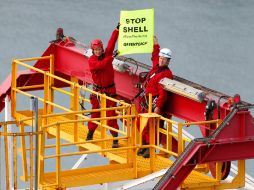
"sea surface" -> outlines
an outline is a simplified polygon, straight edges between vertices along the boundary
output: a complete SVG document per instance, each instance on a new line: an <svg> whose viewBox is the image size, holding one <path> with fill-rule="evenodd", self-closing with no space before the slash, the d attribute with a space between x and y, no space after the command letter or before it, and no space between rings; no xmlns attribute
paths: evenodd
<svg viewBox="0 0 254 190"><path fill-rule="evenodd" d="M85 44L89 44L90 40L96 38L101 38L105 45L111 33L118 22L121 10L133 10L150 8L154 8L155 12L155 35L158 37L161 47L167 47L171 49L173 53L173 58L170 67L174 74L229 95L240 94L242 99L247 102L254 103L254 30L254 0L248 0L140 0L136 1L132 0L73 0L69 1L65 0L0 0L0 83L2 83L11 71L11 60L14 58L36 57L41 55L48 46L48 42L55 38L55 32L58 27L62 27L66 35L75 37L78 40ZM141 54L139 55L127 55L150 65L150 54ZM247 161L247 171L254 176L254 160ZM142 189L151 189L150 185L143 185ZM0 189L4 189L2 177ZM0 113L0 119L4 120L3 113ZM5 167L2 164L1 171ZM98 187L91 187L89 189L96 188Z"/></svg>

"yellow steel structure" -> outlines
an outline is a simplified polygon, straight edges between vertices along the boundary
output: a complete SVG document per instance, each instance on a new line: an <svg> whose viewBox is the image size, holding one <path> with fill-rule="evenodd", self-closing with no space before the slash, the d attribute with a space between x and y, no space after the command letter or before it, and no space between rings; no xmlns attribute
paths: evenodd
<svg viewBox="0 0 254 190"><path fill-rule="evenodd" d="M8 155L8 145L7 136L12 137L14 154L13 158L14 174L14 189L18 188L17 176L18 172L17 152L19 152L22 160L22 180L29 182L29 188L33 190L34 170L33 166L34 154L34 150L38 145L38 184L41 189L64 189L70 187L82 186L110 182L133 179L138 178L162 169L169 168L173 162L171 158L176 157L183 152L185 147L191 140L184 138L182 133L183 127L189 127L192 125L215 123L219 126L220 120L205 121L188 123L182 122L177 122L153 113L151 107L151 95L149 99L149 112L146 114L137 114L135 106L112 98L94 91L86 87L79 85L77 79L73 77L69 81L54 75L54 57L51 55L46 57L13 60L12 65L11 111L14 121L4 122L0 122L1 130L0 135L4 137L6 180L6 189L10 189L9 174L8 169L10 165ZM243 184L245 170L244 161L239 161L239 172L232 182L225 182L220 180L219 171L216 180L204 172L208 171L207 166L200 166L187 177L181 186L182 189L199 189L216 190L235 187ZM85 154L98 154L107 159L107 163L103 165L99 163L96 165L89 167L71 170L67 169L63 166L66 159L75 156ZM31 129L29 133L27 126L33 126L34 120L33 113L29 110L17 110L17 93L29 97L36 97L43 103L39 110L39 131L35 132ZM42 74L44 77L44 84L22 87L18 86L16 81L18 65ZM96 94L101 102L101 109L79 111L79 101L81 100L89 104L90 100L79 95L80 91ZM141 140L137 140L141 133L136 130L136 121L139 115L142 130L147 124L149 125L150 141L150 145L142 145ZM49 71L42 71L23 62L38 60L48 58L50 65ZM85 140L88 130L85 123L91 121L99 126L94 135L94 140L88 141ZM54 97L55 91L69 97L70 107L57 104ZM137 155L137 149L146 147L150 148L150 158L146 159ZM122 121L119 131L107 125L106 121L112 119L117 119ZM56 80L66 83L70 86L70 92L58 88L53 85ZM39 87L43 88L43 97L36 96L23 90L38 88ZM7 133L7 125L14 124L18 127L19 132L11 133ZM102 117L92 119L84 114L99 111ZM116 110L119 115L114 117L106 117L106 110ZM106 107L106 98L116 102L118 106L109 108ZM178 148L177 152L172 151L172 137L178 140ZM160 133L166 135L166 144L162 147L159 139ZM55 165L50 167L51 171L45 168L47 160L55 160ZM120 148L111 148L113 139L119 139ZM118 132L119 136L114 138L107 133L107 129ZM174 133L172 129L173 124L178 127L178 133ZM159 124L162 119L165 123L165 128L161 129ZM38 136L39 140L37 146L33 141L34 136ZM48 149L53 149L56 153L50 155ZM68 152L61 150L65 147L69 147ZM17 142L20 142L20 147L17 151ZM218 170L221 166L218 162L217 166Z"/></svg>

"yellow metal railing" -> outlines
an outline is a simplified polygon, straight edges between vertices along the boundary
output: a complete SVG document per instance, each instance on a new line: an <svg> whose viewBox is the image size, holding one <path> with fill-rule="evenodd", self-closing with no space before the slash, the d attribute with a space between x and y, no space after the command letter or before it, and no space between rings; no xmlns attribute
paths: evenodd
<svg viewBox="0 0 254 190"><path fill-rule="evenodd" d="M54 107L58 108L65 111L79 111L79 101L80 99L86 102L91 102L87 99L79 96L79 91L83 90L84 91L94 94L101 98L105 96L103 99L113 101L120 105L127 106L125 107L130 107L130 104L111 98L99 93L84 87L78 84L76 79L72 77L72 82L57 76L53 74L54 72L54 55L38 58L31 58L25 59L13 60L12 65L12 86L11 95L13 100L11 105L12 115L15 119L16 111L16 104L17 98L16 100L17 95L15 94L19 93L29 97L34 96L21 90L34 88L39 87L43 87L44 93L44 98L37 97L39 101L44 102L43 113L46 115L52 113ZM18 65L22 66L28 69L35 71L35 72L43 74L44 80L44 84L25 87L17 87L17 83L16 81L18 70ZM53 90L57 91L61 93L69 96L71 100L71 107L72 108L68 109L53 102L54 97L53 94ZM42 60L43 59L49 59L50 64L49 71L44 71L29 65L22 62L27 61ZM56 80L60 81L70 86L71 92L68 92L62 89L54 87L54 81ZM78 127L74 123L74 131L76 132ZM76 133L74 133L74 139L78 139ZM80 115L75 115L75 118L78 119L78 116L84 117ZM45 118L45 126L48 120Z"/></svg>
<svg viewBox="0 0 254 190"><path fill-rule="evenodd" d="M150 94L149 98L149 102L148 113L146 114L140 114L141 120L141 122L143 118L146 122L141 123L141 128L143 128L147 126L149 126L150 145L142 145L142 147L149 147L150 149L150 160L154 160L156 155L154 154L155 150L159 150L161 155L162 154L167 155L167 157L172 156L178 157L184 150L187 143L191 141L191 139L185 138L183 136L183 127L198 126L210 124L214 124L218 127L221 122L221 120L200 121L198 122L178 122L168 118L166 118L157 114L152 113L152 97ZM164 147L161 146L161 136L164 135L166 140ZM178 143L177 144L177 151L173 151L173 140ZM177 133L173 133L173 125L177 127ZM155 162L151 161L151 168L155 168L154 167ZM163 126L162 127L161 122L163 122ZM142 144L141 141L138 143Z"/></svg>
<svg viewBox="0 0 254 190"><path fill-rule="evenodd" d="M131 140L131 132L135 136L136 132L136 128L135 126L136 122L134 121L137 116L135 115L128 115L111 117L107 117L104 114L104 117L96 118L91 119L91 118L76 120L58 121L60 122L52 123L47 125L42 128L45 132L50 128L56 128L56 144L52 145L44 145L43 149L50 148L56 148L56 154L47 156L41 155L44 160L54 158L56 159L56 184L61 186L61 180L60 176L61 170L61 164L60 160L62 157L80 155L84 154L88 154L99 153L103 155L107 152L121 151L125 150L126 152L127 163L132 163L135 170L137 171L135 162L136 152L136 144L135 140ZM65 127L63 125L77 123L75 124L87 122L88 121L96 121L102 129L101 130L101 138L95 140L79 142L67 143L60 143L61 127ZM72 145L80 146L89 143L101 143L101 149L97 150L93 150L81 151L70 153L71 152L65 153L61 153L61 147L66 146L74 146ZM127 121L132 122L132 125L128 125L127 132L120 130L115 129L109 126L104 123L99 121L103 120L106 121L112 119L126 119ZM125 147L115 148L106 148L105 144L107 141L118 140L122 140L125 139L127 143ZM118 134L121 134L121 137L113 138L106 138L106 129L118 132ZM101 110L105 112L108 110L112 110L115 108L105 108L106 104ZM62 114L55 114L59 116ZM44 165L43 160L41 164ZM93 111L98 111L96 110L90 110ZM130 111L129 113L134 112ZM49 115L52 116L54 115Z"/></svg>
<svg viewBox="0 0 254 190"><path fill-rule="evenodd" d="M18 168L20 168L20 165L18 165L18 161L17 157L18 151L17 144L19 141L21 145L22 165L23 173L23 177L22 177L24 180L29 182L29 188L32 189L34 188L34 156L33 158L34 152L34 145L33 140L35 136L40 135L43 133L41 132L34 132L32 131L28 132L24 132L24 125L23 120L19 120L21 121L14 121L0 122L0 127L3 126L3 132L0 132L0 137L3 137L4 141L4 146L5 170L5 186L7 190L11 189L11 185L12 185L15 190L18 189ZM8 132L7 127L9 125L15 125L20 128L20 132ZM28 149L30 157L28 158L30 163L29 168L29 172L28 174L27 165L27 151ZM8 151L9 153L9 148L11 148L13 153L13 160L11 160L10 161ZM27 137L28 137L29 146L30 147L26 150L25 139ZM9 170L10 166L11 164L13 167L13 176L10 176ZM10 178L13 178L13 184L11 184L10 183ZM9 140L11 140L12 147L10 147Z"/></svg>
<svg viewBox="0 0 254 190"><path fill-rule="evenodd" d="M38 172L39 184L43 185L43 181L45 160L51 159L55 159L56 163L55 172L56 176L55 183L50 186L61 187L61 175L62 171L61 160L62 157L73 156L77 155L98 153L104 156L109 152L122 151L126 151L126 163L132 166L134 170L135 176L137 176L137 148L150 148L150 170L155 172L155 166L156 150L160 150L159 154L164 155L177 157L183 152L186 144L192 140L183 137L183 128L198 125L214 124L219 125L221 121L217 120L194 122L177 122L171 119L152 113L152 99L150 94L149 99L149 106L147 114L140 114L141 124L144 127L149 125L150 145L142 145L141 140L137 143L137 131L136 122L138 116L136 112L135 106L115 99L99 93L78 84L78 80L72 76L70 81L54 75L54 55L42 57L13 60L12 65L12 71L11 106L12 116L18 120L15 122L0 122L4 127L4 132L0 132L0 136L4 136L5 149L8 153L8 147L7 136L13 136L14 151L17 152L16 144L18 135L20 137L23 169L23 179L26 181L30 180L30 189L33 189L33 167L31 163L28 173L27 164L27 151L33 152L35 146L33 140L33 135L39 135L39 149ZM26 97L37 97L39 101L43 103L42 112L39 116L39 132L24 132L25 123L33 121L33 117L28 117L21 119L17 118L18 111L16 110L17 98L17 93L24 95ZM43 84L32 85L28 86L17 86L17 80L18 66L21 66L43 75ZM99 126L100 134L100 138L89 141L84 141L79 139L80 134L79 125L89 121L93 122ZM90 100L79 95L80 90L94 94L100 98L101 104L101 109L85 110L79 111L79 99L90 104ZM65 153L61 152L61 147L74 146L81 147L89 143L100 145L100 149ZM54 93L55 91L68 96L70 99L70 107L67 108L54 102ZM34 61L36 60L49 60L49 71L44 71L22 62L29 61ZM73 127L73 139L69 139L69 142L65 143L61 142L62 129L67 125ZM125 146L118 148L107 148L107 142L113 140L124 140ZM119 130L111 127L107 125L107 121L112 119L123 120L122 125ZM46 142L46 136L49 130L55 130L55 144L50 144ZM43 97L38 97L24 91L38 88L42 88L44 92ZM7 125L12 123L20 127L20 133L7 133ZM53 86L57 80L62 82L70 87L70 92ZM100 118L90 118L82 114L100 111ZM106 130L111 130L116 132L121 135L115 138L107 137ZM106 108L106 100L115 101L120 106ZM106 117L106 111L113 110L122 114L112 117ZM50 119L57 117L68 117L68 120L55 122ZM45 151L50 148L54 148L56 150L55 154L49 155L45 155ZM163 147L160 145L161 135L165 136L166 141ZM14 168L14 187L17 183L17 170ZM6 187L9 187L9 174L7 171L6 176ZM177 143L177 150L173 151L173 140L175 139ZM54 113L54 107L64 111L63 113ZM29 148L26 147L26 141L25 137L27 137L30 144ZM173 125L177 126L177 133L173 133ZM6 162L6 168L8 168L8 154L5 158ZM33 154L30 154L30 164L34 158ZM17 168L16 160L13 167ZM164 124L162 128L161 124L162 120ZM14 155L14 160L18 158ZM239 182L239 177L235 181ZM244 165L241 161L240 166ZM141 133L139 136L142 137Z"/></svg>
<svg viewBox="0 0 254 190"><path fill-rule="evenodd" d="M39 154L39 183L41 182L44 171L44 160L56 157L56 175L57 177L56 184L60 185L60 158L64 156L70 156L82 154L96 153L100 152L103 154L106 152L114 151L117 149L106 149L105 146L106 141L117 139L126 139L126 147L119 148L119 150L126 150L127 163L133 163L134 167L136 167L135 159L136 155L136 140L131 139L131 135L136 136L135 118L137 117L135 110L134 106L99 93L79 85L77 79L72 78L72 82L54 75L53 72L53 55L41 58L37 58L13 60L12 67L13 71L12 80L12 102L11 106L12 110L12 115L15 119L17 113L16 109L17 93L21 94L27 97L36 97L39 101L43 102L43 115L39 115L39 119L41 123L39 130L43 130L43 134L39 140L40 147ZM60 129L63 124L72 124L74 129L73 133L74 139L74 143L66 143L62 146L82 145L82 142L78 142L79 131L78 130L78 123L81 123L89 121L96 123L100 128L101 134L101 138L97 140L89 141L95 143L101 142L101 150L80 152L64 154L60 154L60 148L62 145L60 142ZM18 87L16 81L18 70L18 66L22 66L35 72L42 74L44 78L44 84L34 85L22 87ZM90 101L80 96L78 92L82 90L94 94L101 98L101 108L99 109L79 111L79 99L90 104ZM56 151L56 155L45 157L44 154L46 148L51 147L45 144L45 134L50 127L56 128L56 142L55 147ZM44 71L26 64L22 62L27 61L42 60L41 59L50 59L50 71ZM71 107L69 108L54 103L54 98L53 91L57 91L70 97ZM124 130L118 130L106 125L106 121L110 119L120 119L126 121L127 125L123 121ZM50 117L62 116L67 115L71 116L72 120L63 122L51 123L49 121ZM23 91L35 88L42 88L44 92L44 97L37 97L27 92ZM54 81L58 80L70 86L71 92L55 87L54 86ZM108 129L116 132L123 136L116 138L106 138L106 129ZM119 111L123 113L121 116L113 117L106 117L106 111L110 110ZM97 112L101 111L101 117L92 119L83 115L85 113ZM110 100L115 102L121 106L106 108L106 100ZM53 108L58 108L66 112L62 113L53 114ZM25 177L27 172L23 172ZM25 146L25 142L21 144ZM24 146L23 149L27 150ZM29 121L29 118L25 119Z"/></svg>

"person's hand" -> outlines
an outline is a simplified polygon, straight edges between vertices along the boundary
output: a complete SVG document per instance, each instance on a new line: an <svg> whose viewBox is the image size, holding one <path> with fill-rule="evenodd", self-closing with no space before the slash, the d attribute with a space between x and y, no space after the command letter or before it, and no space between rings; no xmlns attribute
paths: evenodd
<svg viewBox="0 0 254 190"><path fill-rule="evenodd" d="M118 56L119 52L120 51L116 50L113 52L113 57L114 57Z"/></svg>
<svg viewBox="0 0 254 190"><path fill-rule="evenodd" d="M119 30L120 26L120 22L119 21L116 27L117 30Z"/></svg>
<svg viewBox="0 0 254 190"><path fill-rule="evenodd" d="M158 43L158 39L155 35L154 37L154 45L157 45Z"/></svg>
<svg viewBox="0 0 254 190"><path fill-rule="evenodd" d="M158 107L157 106L154 110L154 114L155 113L160 115L161 113L161 109Z"/></svg>

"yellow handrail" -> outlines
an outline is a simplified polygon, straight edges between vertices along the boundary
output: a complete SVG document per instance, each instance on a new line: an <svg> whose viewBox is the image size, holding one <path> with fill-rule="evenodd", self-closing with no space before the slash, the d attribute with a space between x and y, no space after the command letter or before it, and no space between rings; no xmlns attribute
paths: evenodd
<svg viewBox="0 0 254 190"><path fill-rule="evenodd" d="M53 62L54 61L52 61L54 57L52 55L42 58L32 58L16 60L12 61L15 69L12 70L17 70L17 65L15 64L18 64L25 67L37 72L44 74L45 78L46 76L51 77L49 78L51 81L51 78L58 80L59 80L74 87L96 94L98 96L102 97L102 95L97 92L94 91L79 85L78 83L71 82L67 80L60 77L56 76L52 74L47 71L44 71L34 67L26 64L21 61L27 61L43 59L50 59L50 72L53 72L52 66ZM31 97L33 96L28 94L20 90L24 89L28 89L41 87L41 85L37 85L26 87L18 87L17 89L15 84L12 88L12 92L15 91L20 93L29 97ZM50 105L51 105L66 111L70 111L71 110L67 109L62 106L55 104L51 102L38 97L39 100L44 102L46 107L48 103ZM127 106L130 106L130 104L125 103L121 101L119 101L113 98L105 96L106 99L117 102L119 104ZM59 91L66 94L70 96L74 96L74 94L72 93L67 92L61 89L51 86L52 89ZM89 102L90 101L79 96L77 97L87 102ZM16 103L11 107L16 107ZM15 76L14 75L13 79L15 78L16 80L16 73ZM45 85L48 83L46 79ZM15 115L14 113L13 111L13 115Z"/></svg>
<svg viewBox="0 0 254 190"><path fill-rule="evenodd" d="M17 59L17 60L21 62L32 61L42 60L46 59L50 59L52 57L50 56L46 56L42 57L35 57L31 58Z"/></svg>
<svg viewBox="0 0 254 190"><path fill-rule="evenodd" d="M103 149L91 151L82 151L71 153L57 154L49 156L46 156L43 158L48 159L64 156L72 156L86 154L91 154L100 152L104 153L102 152L111 152L125 150L131 149L135 149L137 147L135 146L131 146L127 147L113 148L106 149Z"/></svg>
<svg viewBox="0 0 254 190"><path fill-rule="evenodd" d="M152 98L149 94L149 103L147 119L151 139L149 145L138 146L136 137L137 133L136 128L137 114L134 106L120 100L117 100L78 84L78 79L72 76L70 81L55 75L54 74L54 55L50 56L13 60L12 68L13 70L12 83L12 87L11 91L13 99L12 104L12 111L14 118L16 115L16 103L17 93L21 94L27 97L36 97L41 102L43 102L43 113L39 115L39 120L41 124L38 132L24 132L24 128L18 133L7 133L6 128L6 124L12 124L23 125L28 121L33 121L33 117L18 118L16 122L0 122L5 128L4 132L0 132L0 136L4 136L5 142L8 136L19 137L29 136L31 141L32 136L36 135L40 136L39 165L39 176L40 182L43 181L44 167L44 159L56 158L55 186L61 187L61 157L88 154L99 153L106 156L106 152L122 151L126 151L126 160L129 165L133 164L136 177L137 175L137 169L136 152L138 148L150 148L150 167L151 171L155 171L155 159L156 157L155 150L177 157L184 151L185 143L192 141L184 137L182 132L184 127L189 127L192 125L203 125L215 123L218 125L222 120L201 121L195 122L178 122L168 118L152 113ZM17 81L16 82L18 65L22 66L35 72L43 74L44 80L44 84L40 84L27 86L18 86ZM80 140L79 135L80 134L78 124L86 122L92 122L96 124L100 127L100 138L89 141L84 141ZM79 95L80 90L97 95L100 99L101 105L101 109L96 109L79 111L79 99L90 104L90 100ZM100 145L100 149L75 152L61 153L61 147L72 146L85 147L90 143ZM70 98L72 106L68 108L55 103L53 94L56 91L66 95ZM49 69L45 71L22 62L27 61L46 60L50 60ZM73 131L73 141L66 143L62 143L60 139L64 131L61 127L71 126ZM116 148L107 148L106 143L113 140L123 140L127 143L124 147ZM113 128L107 125L107 120L117 120L119 119L124 120L122 127L127 130ZM52 130L56 139L55 144L46 145L45 135ZM43 98L24 92L24 90L37 89L43 88L44 94ZM70 86L70 92L54 86L55 79ZM106 129L117 132L121 137L110 138L106 136ZM93 112L100 112L102 117L96 118L91 118L82 114ZM106 112L112 110L122 112L122 115L110 117L107 117ZM63 121L52 122L51 117L57 117L68 116L69 120ZM120 106L106 108L106 100L115 101ZM50 148L55 148L56 151L54 155L49 155L45 156L44 150ZM160 147L160 135L166 135L166 147ZM175 137L177 141L177 152L173 151L172 141ZM24 145L23 150L32 152L34 148L32 144L28 149ZM64 111L63 113L54 113L53 108L58 108ZM160 128L160 121L166 122L166 128ZM175 133L172 130L172 125L176 125L179 131ZM30 175L30 180L33 181L33 176ZM30 184L31 189L34 186Z"/></svg>
<svg viewBox="0 0 254 190"><path fill-rule="evenodd" d="M194 122L190 122L182 123L182 124L187 126L194 125L200 125L209 124L216 123L220 122L220 119L215 119L217 120L202 121Z"/></svg>

